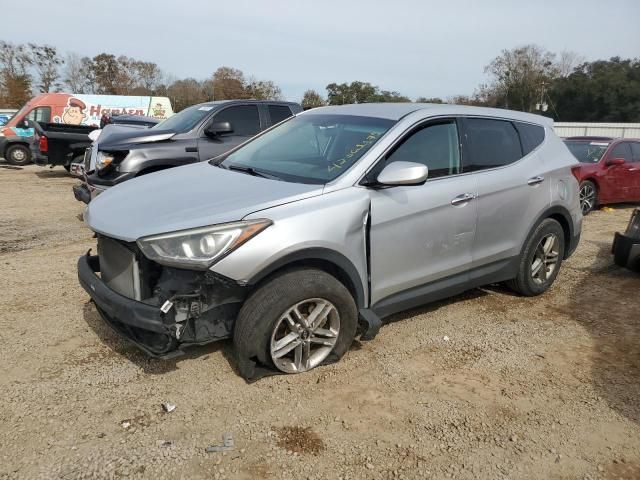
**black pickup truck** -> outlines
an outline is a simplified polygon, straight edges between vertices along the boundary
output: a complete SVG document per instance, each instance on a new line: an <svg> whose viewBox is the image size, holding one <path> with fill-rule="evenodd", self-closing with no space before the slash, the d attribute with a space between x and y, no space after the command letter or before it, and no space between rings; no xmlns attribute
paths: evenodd
<svg viewBox="0 0 640 480"><path fill-rule="evenodd" d="M75 199L88 203L98 194L129 179L157 171L210 159L228 151L268 128L302 111L300 104L290 102L247 100L227 100L203 103L189 107L148 130L122 130L105 128L85 156L84 183L73 187Z"/></svg>
<svg viewBox="0 0 640 480"><path fill-rule="evenodd" d="M69 171L73 163L82 163L87 148L91 145L92 141L89 137L90 133L99 128L94 126L62 124L58 123L39 123L27 120L29 126L35 130L34 139L29 146L34 163L43 166L49 165L52 167L60 165ZM161 121L151 117L131 115L120 115L116 116L108 116L104 123L108 125L117 125L136 126L140 128L147 128L157 124Z"/></svg>
<svg viewBox="0 0 640 480"><path fill-rule="evenodd" d="M69 171L71 163L75 160L77 162L81 161L87 148L92 142L88 134L99 127L94 126L62 124L54 123L44 123L30 122L35 131L34 140L30 145L31 154L33 162L42 166L50 165L51 167L60 165Z"/></svg>

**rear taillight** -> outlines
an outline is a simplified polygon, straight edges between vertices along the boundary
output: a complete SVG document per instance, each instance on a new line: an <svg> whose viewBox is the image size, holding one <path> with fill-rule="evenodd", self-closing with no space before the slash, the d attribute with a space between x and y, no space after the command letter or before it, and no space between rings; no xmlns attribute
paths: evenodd
<svg viewBox="0 0 640 480"><path fill-rule="evenodd" d="M41 153L48 153L48 140L46 136L42 135L39 140L39 149Z"/></svg>

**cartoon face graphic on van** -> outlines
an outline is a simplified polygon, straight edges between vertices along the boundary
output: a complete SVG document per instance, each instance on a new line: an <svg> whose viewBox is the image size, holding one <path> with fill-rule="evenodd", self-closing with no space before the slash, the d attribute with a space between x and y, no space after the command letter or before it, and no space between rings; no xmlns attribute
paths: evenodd
<svg viewBox="0 0 640 480"><path fill-rule="evenodd" d="M61 119L64 124L80 125L88 117L85 113L86 108L86 104L82 101L76 98L72 97L68 100L67 108L66 106Z"/></svg>
<svg viewBox="0 0 640 480"><path fill-rule="evenodd" d="M162 104L158 102L152 107L153 117L160 118L164 118L166 112Z"/></svg>

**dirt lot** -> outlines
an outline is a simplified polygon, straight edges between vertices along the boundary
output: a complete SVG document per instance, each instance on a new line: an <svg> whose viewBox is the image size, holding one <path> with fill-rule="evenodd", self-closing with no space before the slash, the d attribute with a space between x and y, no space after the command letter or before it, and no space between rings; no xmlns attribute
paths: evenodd
<svg viewBox="0 0 640 480"><path fill-rule="evenodd" d="M297 376L276 376L248 385L234 372L228 360L230 343L198 348L174 361L151 360L118 338L101 321L76 279L76 258L95 244L80 218L83 208L71 195L72 179L63 171L31 166L17 171L0 167L0 478L212 478L273 479L510 478L555 479L640 478L640 276L613 266L609 250L613 232L626 226L631 206L596 212L586 218L581 246L565 265L553 289L541 298L521 298L500 287L485 288L394 317L372 342L356 344L340 363ZM225 453L205 453L205 446L219 443L224 432L233 434L235 449ZM168 400L178 405L174 412L164 413L160 404Z"/></svg>

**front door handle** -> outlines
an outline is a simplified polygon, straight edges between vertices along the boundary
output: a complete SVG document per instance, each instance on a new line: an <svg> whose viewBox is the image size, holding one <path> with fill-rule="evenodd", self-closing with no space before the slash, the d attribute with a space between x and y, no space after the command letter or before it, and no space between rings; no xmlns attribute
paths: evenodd
<svg viewBox="0 0 640 480"><path fill-rule="evenodd" d="M198 147L185 147L185 151L191 153L199 152L198 151Z"/></svg>
<svg viewBox="0 0 640 480"><path fill-rule="evenodd" d="M453 199L451 200L451 204L454 206L465 204L477 197L473 194L469 193L465 193L457 196Z"/></svg>
<svg viewBox="0 0 640 480"><path fill-rule="evenodd" d="M543 182L544 181L544 177L542 176L535 176L537 177L530 178L527 182L528 185L530 186L534 186L539 184Z"/></svg>

